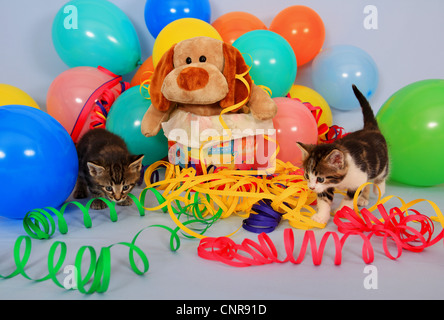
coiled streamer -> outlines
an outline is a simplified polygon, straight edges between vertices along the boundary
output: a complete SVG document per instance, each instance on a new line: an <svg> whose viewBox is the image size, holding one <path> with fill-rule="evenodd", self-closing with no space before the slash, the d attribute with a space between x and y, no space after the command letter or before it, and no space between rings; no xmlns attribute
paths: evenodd
<svg viewBox="0 0 444 320"><path fill-rule="evenodd" d="M54 242L50 248L47 261L48 275L38 279L32 279L25 270L31 254L32 244L31 238L38 239L50 239L57 228L62 235L68 233L68 227L63 215L67 207L74 205L82 211L85 227L89 228L93 225L89 212L90 206L95 199L91 199L85 206L76 201L65 203L59 210L52 208L38 209L28 212L23 220L24 229L29 236L19 236L14 244L13 255L16 269L8 275L0 275L2 279L12 278L20 274L27 279L39 282L50 280L63 289L64 285L56 277L65 263L67 251L67 244L61 241ZM173 252L180 248L180 239L177 233L180 229L175 230L163 225L151 225L139 231L131 242L120 242L101 248L99 253L91 246L82 246L77 252L74 265L77 271L77 281L74 287L81 293L90 294L96 292L105 292L109 286L111 275L111 248L115 246L124 246L129 248L129 261L132 271L138 275L142 275L149 270L149 262L147 256L135 243L140 234L148 228L157 227L163 228L171 233L170 248ZM111 221L116 222L118 218L115 203L103 198L98 198L108 205ZM80 274L85 254L89 254L89 265L85 275ZM132 198L138 209L140 216L145 216L144 209L133 194L127 195ZM140 259L143 267L137 267L136 256ZM57 227L55 220L53 216L57 217Z"/></svg>
<svg viewBox="0 0 444 320"><path fill-rule="evenodd" d="M217 169L213 172L202 175L196 175L196 171L193 167L182 169L170 163L163 161L156 162L145 171L145 182L147 186L141 193L140 202L144 206L146 194L149 190L154 193L157 199L161 199L160 204L154 207L143 206L145 210L162 210L169 213L171 218L186 234L201 239L205 237L201 234L192 230L179 221L176 210L187 207L198 211L201 219L208 217L213 221L215 217L223 219L229 217L234 214L246 218L252 218L255 213L252 209L253 205L262 200L268 200L272 208L288 221L291 226L299 229L324 228L326 224L321 224L312 220L311 216L316 212L310 205L316 200L316 194L309 190L306 183L303 179L301 170L288 163L277 160L276 174L268 176L252 176L253 171L243 170ZM156 171L165 167L165 178L160 181L152 181Z"/></svg>
<svg viewBox="0 0 444 320"><path fill-rule="evenodd" d="M342 236L335 232L326 232L322 237L318 247L313 230L305 231L298 256L295 260L294 253L295 246L293 230L288 228L284 230L284 241L286 257L279 260L277 250L269 236L264 232L258 235L258 243L246 238L241 244L237 244L231 239L227 237L219 237L215 238L209 237L202 239L197 250L199 256L204 259L218 261L234 267L243 267L273 263L291 262L299 265L304 259L307 250L310 245L314 266L321 264L325 247L329 238L333 239L335 250L334 264L341 264L342 258L342 250L346 241L351 235L360 237L363 241L362 252L362 258L365 263L372 263L374 259L374 251L370 240L373 236L382 237L382 245L386 256L394 260L400 257L403 249L414 252L420 252L438 242L444 238L444 229L433 240L434 226L432 220L439 221L443 227L444 217L436 204L428 200L419 199L406 203L400 199L403 204L400 208L394 207L388 213L383 204L394 196L390 196L381 200L375 205L381 215L380 219L376 218L369 209L363 209L359 212L348 207L344 207L336 213L333 220ZM436 215L431 218L410 207L422 201L428 202L435 211ZM393 255L390 251L388 243L389 239L396 244L397 254ZM408 223L415 223L420 228L416 228ZM408 210L414 213L408 215Z"/></svg>

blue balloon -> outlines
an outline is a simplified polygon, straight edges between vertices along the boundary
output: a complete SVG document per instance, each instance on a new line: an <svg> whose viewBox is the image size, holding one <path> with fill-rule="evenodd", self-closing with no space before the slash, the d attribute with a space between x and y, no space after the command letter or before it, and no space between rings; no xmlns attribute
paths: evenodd
<svg viewBox="0 0 444 320"><path fill-rule="evenodd" d="M3 196L0 205L0 216L22 219L30 211L38 208L51 207L58 208L70 195L75 185L78 172L78 158L74 144L70 136L60 123L48 114L38 109L20 105L0 106L0 192Z"/></svg>
<svg viewBox="0 0 444 320"><path fill-rule="evenodd" d="M340 110L351 110L359 107L359 103L354 95L351 84L355 84L362 93L369 99L374 95L378 85L378 72L376 64L370 55L366 52L358 47L347 45L338 45L326 49L320 52L315 58L312 65L312 80L314 90L321 94L331 107Z"/></svg>
<svg viewBox="0 0 444 320"><path fill-rule="evenodd" d="M160 31L168 24L176 20L184 18L194 18L202 20L210 24L211 14L211 10L209 0L146 0L144 15L146 25L149 31L154 38L156 38Z"/></svg>
<svg viewBox="0 0 444 320"><path fill-rule="evenodd" d="M59 57L70 67L87 66L96 67L101 66L118 75L123 75L129 73L142 63L140 43L137 34L131 21L116 5L106 0L74 0L67 3L59 10L54 19L52 27L52 40Z"/></svg>
<svg viewBox="0 0 444 320"><path fill-rule="evenodd" d="M286 96L294 83L297 72L297 61L293 50L289 43L283 37L276 33L268 30L254 30L241 35L233 44L242 54L246 63L251 66L250 75L255 84L266 86L271 90L273 98Z"/></svg>

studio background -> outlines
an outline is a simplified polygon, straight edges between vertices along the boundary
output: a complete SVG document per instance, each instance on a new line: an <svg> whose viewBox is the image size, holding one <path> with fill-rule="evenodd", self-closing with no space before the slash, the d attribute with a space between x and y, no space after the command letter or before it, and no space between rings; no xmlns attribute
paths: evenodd
<svg viewBox="0 0 444 320"><path fill-rule="evenodd" d="M195 252L198 242L184 239L180 251L173 253L168 248L169 235L161 230L151 230L138 241L146 244L145 248L150 261L150 271L140 278L128 269L127 250L117 249L113 257L113 267L110 288L105 294L82 295L77 291L68 292L56 286L50 281L35 283L20 276L0 281L0 299L38 298L67 299L320 299L397 299L440 298L444 292L442 269L444 265L444 250L441 243L421 253L404 252L400 260L392 261L385 256L379 242L375 239L376 257L374 264L378 269L379 281L377 290L368 290L363 286L365 265L360 257L361 241L351 244L344 253L342 266L333 265L333 247L326 248L332 252L325 256L323 265L314 267L309 256L301 265L277 264L239 269L200 259ZM333 0L292 1L288 0L210 0L212 21L229 11L244 11L254 14L268 26L276 14L287 7L298 4L308 6L316 11L324 22L326 33L324 48L339 44L350 44L361 48L371 55L375 61L379 72L379 85L370 102L376 113L384 102L396 91L413 82L425 79L444 78L444 66L442 62L444 22L442 18L444 2L437 0L393 0L387 1ZM34 98L42 110L46 110L46 93L53 79L68 68L56 53L51 40L51 29L53 18L66 1L54 0L36 1L22 0L10 1L0 0L0 81L20 88ZM118 222L112 224L107 217L95 216L93 229L84 229L81 217L72 213L68 235L57 234L54 240L67 241L71 257L81 245L107 245L119 241L130 241L139 229L154 223L172 224L168 217L162 214L150 213L143 219L129 210L122 212ZM142 49L142 61L149 57L155 41L146 28L143 14L145 0L110 0L128 16L135 26ZM24 233L20 222L0 217L0 274L11 273L13 266L12 248L16 238ZM428 198L444 208L443 187L417 188L394 183L387 186L387 193L397 195L408 201L419 198ZM359 109L345 112L333 109L333 123L351 131L362 128L362 115ZM30 273L36 277L44 275L49 242L36 242L33 248ZM363 9L370 4L378 9L378 29L367 30L363 23L366 16ZM311 86L311 63L297 69L296 84ZM215 225L214 234L224 234L238 226L241 220L234 218ZM282 231L287 225L282 225L270 235L282 253ZM239 242L246 236L256 240L256 235L241 230L233 239ZM327 230L335 230L335 226L331 224L326 230L315 230L319 237ZM430 147L442 148L442 142L430 141ZM425 213L434 214L426 203L423 208ZM133 73L124 75L124 80L131 81ZM409 130L400 123L399 130ZM3 201L7 201L7 195L3 195Z"/></svg>

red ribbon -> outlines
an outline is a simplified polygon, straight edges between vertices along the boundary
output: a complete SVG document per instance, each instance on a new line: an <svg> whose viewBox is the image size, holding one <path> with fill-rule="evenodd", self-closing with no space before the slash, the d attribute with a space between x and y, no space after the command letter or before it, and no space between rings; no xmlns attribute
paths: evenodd
<svg viewBox="0 0 444 320"><path fill-rule="evenodd" d="M384 206L381 204L377 206L378 210L381 215L381 220L377 219L370 211L365 208L361 210L362 219L353 209L345 207L336 213L333 221L338 227L338 231L344 233L356 232L367 233L369 239L374 235L383 237L383 247L386 254L389 258L394 259L398 258L401 254L403 249L414 252L420 252L436 243L443 238L444 231L439 234L433 241L434 225L431 219L415 210L409 209L415 214L408 214L395 207L390 210L388 214ZM394 241L398 250L398 255L395 257L389 252L387 243L388 239ZM419 228L415 228L408 223L415 223L419 224Z"/></svg>
<svg viewBox="0 0 444 320"><path fill-rule="evenodd" d="M103 113L109 112L111 106L115 99L114 95L110 90L120 83L121 83L121 89L117 88L116 91L119 95L129 87L129 83L122 82L122 76L119 76L104 68L99 65L98 69L112 77L112 79L106 82L93 91L93 92L85 103L74 125L71 133L71 137L75 143L77 143L81 132L92 110ZM93 120L92 127L98 127L105 122L105 118L98 116L100 117L93 116ZM105 111L99 109L100 107L97 103L97 101L101 101Z"/></svg>
<svg viewBox="0 0 444 320"><path fill-rule="evenodd" d="M343 233L341 238L337 232L327 232L323 235L318 246L315 235L312 230L305 231L298 257L294 257L295 244L293 230L289 228L284 230L284 242L286 255L285 259L279 259L275 245L266 233L261 233L258 237L258 242L248 239L243 240L242 244L237 244L231 239L227 237L212 238L208 237L201 240L197 250L200 257L209 260L219 261L228 265L239 267L247 267L247 266L289 262L299 264L303 261L307 250L310 244L311 253L314 265L321 265L325 247L329 238L333 239L335 250L334 262L337 266L342 262L342 250L347 239L352 235L358 236L363 240L362 257L365 263L371 263L374 259L374 251L370 239L375 235L383 238L383 248L386 256L393 260L400 257L403 249L415 252L420 252L443 239L444 230L433 240L434 225L430 218L410 209L415 214L409 215L397 208L392 208L389 215L383 206L379 204L378 209L382 217L383 223L365 208L361 210L362 218L349 207L345 207L336 213L334 220L339 232ZM389 238L396 244L398 253L395 257L389 252L388 245ZM406 225L412 222L419 223L419 229Z"/></svg>
<svg viewBox="0 0 444 320"><path fill-rule="evenodd" d="M325 123L319 123L321 117L323 112L322 108L318 106L314 106L308 102L303 102L298 98L291 98L290 94L288 94L287 97L297 101L303 103L303 105L307 107L312 114L318 126L318 136L325 135L325 138L320 138L320 142L325 143L332 143L348 134L344 132L344 128L334 125L330 127Z"/></svg>

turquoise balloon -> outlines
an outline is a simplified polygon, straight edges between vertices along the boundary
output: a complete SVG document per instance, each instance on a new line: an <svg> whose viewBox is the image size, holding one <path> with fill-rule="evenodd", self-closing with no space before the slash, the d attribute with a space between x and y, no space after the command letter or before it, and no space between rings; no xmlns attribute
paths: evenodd
<svg viewBox="0 0 444 320"><path fill-rule="evenodd" d="M378 85L378 72L376 64L370 55L363 50L357 47L349 45L337 45L326 49L320 52L315 58L312 64L312 77L313 87L328 103L333 108L346 111L361 107L352 90L352 85L355 84L368 100L374 95Z"/></svg>
<svg viewBox="0 0 444 320"><path fill-rule="evenodd" d="M265 30L255 30L244 34L237 39L233 44L243 55L245 62L251 66L250 74L253 80L256 85L262 85L268 87L272 92L272 97L282 97L287 95L295 81L297 70L297 64L295 55L293 50L289 43L280 35L271 31Z"/></svg>
<svg viewBox="0 0 444 320"><path fill-rule="evenodd" d="M60 58L70 67L87 66L96 67L101 66L118 75L122 75L132 72L141 62L141 49L137 34L131 21L116 5L106 0L74 0L67 3L59 10L54 19L52 27L52 38L53 44Z"/></svg>
<svg viewBox="0 0 444 320"><path fill-rule="evenodd" d="M119 135L126 143L130 152L134 154L144 154L143 165L150 165L155 162L162 159L168 155L168 141L162 129L156 136L150 137L145 137L141 132L141 122L145 113L151 104L149 97L147 90L142 88L142 95L140 91L140 86L135 86L123 92L116 100L113 104L107 117L106 125L106 129L115 134Z"/></svg>

